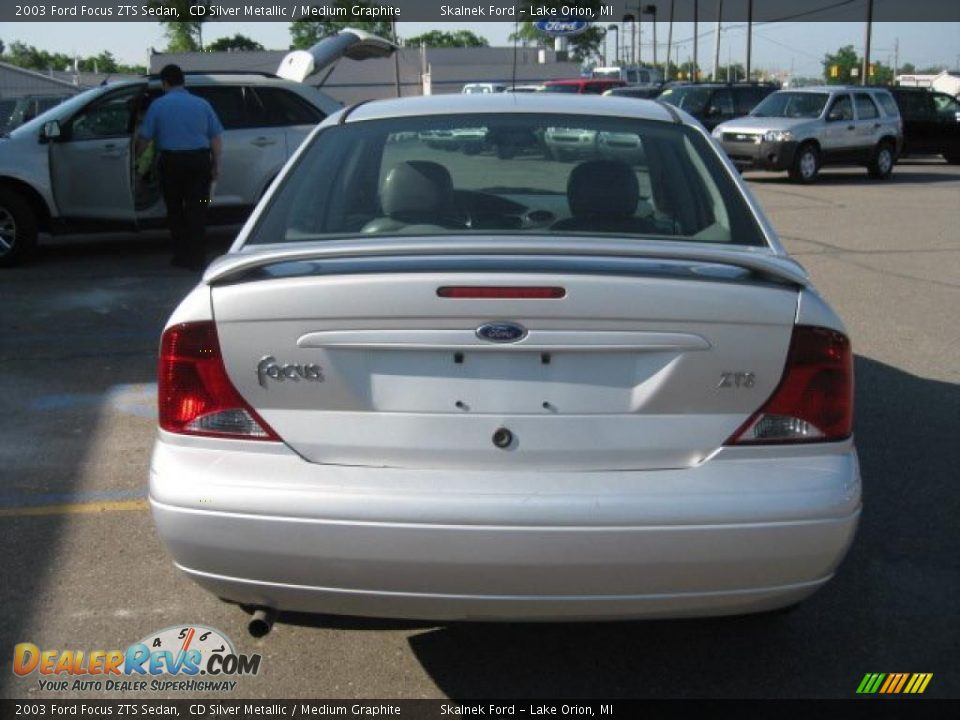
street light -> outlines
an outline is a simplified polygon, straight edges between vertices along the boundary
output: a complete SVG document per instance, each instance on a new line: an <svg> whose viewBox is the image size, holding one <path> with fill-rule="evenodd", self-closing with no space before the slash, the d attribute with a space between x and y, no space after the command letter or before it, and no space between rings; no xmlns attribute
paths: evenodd
<svg viewBox="0 0 960 720"><path fill-rule="evenodd" d="M624 54L627 55L627 65L633 65L636 61L636 17L632 14L628 13L623 16L622 22L625 24L630 23L630 34L631 40L629 53Z"/></svg>
<svg viewBox="0 0 960 720"><path fill-rule="evenodd" d="M615 42L614 55L614 65L617 65L619 62L619 29L616 24L611 24L607 26L607 30L615 33L614 42Z"/></svg>
<svg viewBox="0 0 960 720"><path fill-rule="evenodd" d="M656 19L657 8L656 5L650 4L643 7L642 12L653 17L653 67L657 68L657 52Z"/></svg>

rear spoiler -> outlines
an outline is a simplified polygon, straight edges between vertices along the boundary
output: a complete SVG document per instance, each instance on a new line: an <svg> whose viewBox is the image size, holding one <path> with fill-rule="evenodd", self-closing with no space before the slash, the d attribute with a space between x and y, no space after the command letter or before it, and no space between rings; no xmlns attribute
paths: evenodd
<svg viewBox="0 0 960 720"><path fill-rule="evenodd" d="M738 246L732 249L701 243L616 240L594 241L572 238L540 238L521 237L465 238L461 236L442 236L431 238L356 239L277 245L255 246L221 257L208 267L202 281L209 285L235 279L255 269L274 264L290 262L359 258L427 256L573 256L671 260L723 264L746 269L770 280L805 287L810 285L809 276L801 265L787 256L774 254L769 248Z"/></svg>

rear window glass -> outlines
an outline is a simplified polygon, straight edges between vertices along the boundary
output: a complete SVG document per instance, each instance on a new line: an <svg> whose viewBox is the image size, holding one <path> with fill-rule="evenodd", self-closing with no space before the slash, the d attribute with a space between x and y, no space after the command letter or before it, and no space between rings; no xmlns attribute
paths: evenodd
<svg viewBox="0 0 960 720"><path fill-rule="evenodd" d="M891 117L895 117L899 115L898 108L892 96L886 93L878 93L876 97L883 109L885 114Z"/></svg>
<svg viewBox="0 0 960 720"><path fill-rule="evenodd" d="M855 104L858 119L873 119L879 117L879 111L868 93L855 93Z"/></svg>
<svg viewBox="0 0 960 720"><path fill-rule="evenodd" d="M710 143L697 130L680 125L623 118L530 114L482 114L365 121L327 128L312 142L267 208L247 244L302 242L346 237L384 237L402 235L578 234L761 245L766 242L744 199Z"/></svg>

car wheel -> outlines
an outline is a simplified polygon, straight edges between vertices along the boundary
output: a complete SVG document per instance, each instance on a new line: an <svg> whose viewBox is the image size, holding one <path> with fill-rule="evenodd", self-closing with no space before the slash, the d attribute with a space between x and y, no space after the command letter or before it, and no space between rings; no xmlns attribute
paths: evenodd
<svg viewBox="0 0 960 720"><path fill-rule="evenodd" d="M819 172L820 166L820 157L819 152L816 146L812 144L807 144L800 147L797 151L792 165L789 172L791 180L802 183L812 183L816 178Z"/></svg>
<svg viewBox="0 0 960 720"><path fill-rule="evenodd" d="M878 145L868 166L868 170L869 176L875 179L886 179L891 175L895 161L895 156L893 147L887 142L883 142Z"/></svg>
<svg viewBox="0 0 960 720"><path fill-rule="evenodd" d="M0 189L0 267L6 267L15 265L27 258L36 247L38 228L35 212L26 199L20 194L10 190Z"/></svg>

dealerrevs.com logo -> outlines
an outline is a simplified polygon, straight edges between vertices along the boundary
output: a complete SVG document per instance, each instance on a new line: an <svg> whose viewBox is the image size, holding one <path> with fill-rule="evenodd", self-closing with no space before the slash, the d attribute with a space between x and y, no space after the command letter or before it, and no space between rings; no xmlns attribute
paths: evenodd
<svg viewBox="0 0 960 720"><path fill-rule="evenodd" d="M124 650L43 650L33 643L20 643L14 647L13 672L23 679L38 674L38 688L44 691L107 691L134 692L155 691L168 692L233 691L238 683L235 677L257 675L260 669L261 654L237 654L230 639L215 629L199 625L172 626L151 634Z"/></svg>

